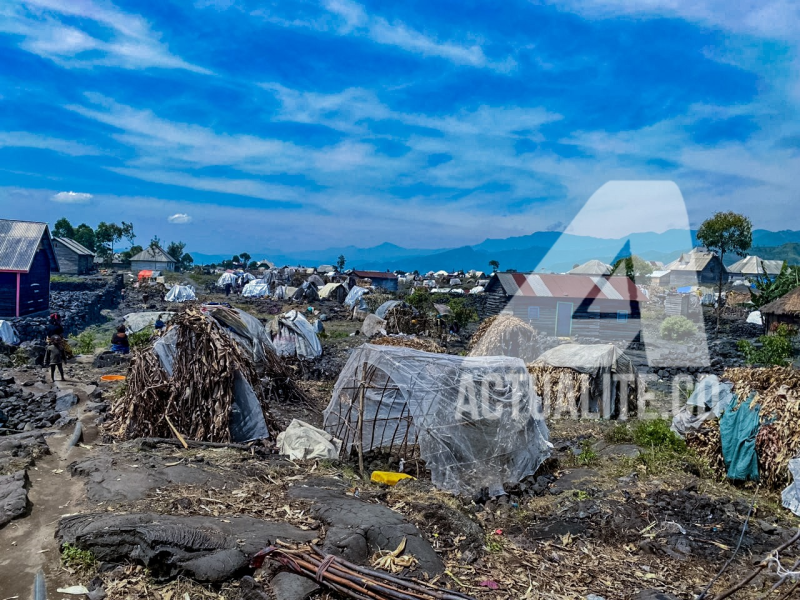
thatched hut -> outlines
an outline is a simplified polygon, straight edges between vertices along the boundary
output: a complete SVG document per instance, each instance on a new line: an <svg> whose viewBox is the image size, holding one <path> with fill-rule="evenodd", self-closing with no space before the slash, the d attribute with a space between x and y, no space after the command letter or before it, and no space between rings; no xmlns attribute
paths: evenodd
<svg viewBox="0 0 800 600"><path fill-rule="evenodd" d="M798 327L800 327L800 287L798 287L779 298L761 307L762 322L768 332L773 330L777 325L782 323Z"/></svg>

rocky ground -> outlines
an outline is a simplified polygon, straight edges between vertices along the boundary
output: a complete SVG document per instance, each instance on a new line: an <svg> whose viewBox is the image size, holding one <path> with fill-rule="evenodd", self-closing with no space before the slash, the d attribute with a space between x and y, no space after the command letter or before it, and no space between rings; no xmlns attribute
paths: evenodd
<svg viewBox="0 0 800 600"><path fill-rule="evenodd" d="M588 598L657 600L695 598L732 557L731 565L711 589L716 594L738 581L753 562L794 535L799 521L781 507L776 494L717 480L695 455L636 445L619 426L594 422L550 422L553 456L538 473L498 498L453 496L433 489L421 464L418 480L407 480L390 489L361 478L354 463L325 461L292 462L265 451L204 447L185 449L173 440L111 440L103 430L103 422L120 384L101 381L101 375L124 373L126 366L80 355L67 366L67 382L49 383L41 367L8 364L0 373L0 405L12 433L0 436L0 599L30 598L36 572L43 570L50 599L68 597L56 590L83 585L90 600L213 598L299 600L340 598L312 581L274 570L274 565L252 570L249 557L269 543L315 543L358 564L370 564L378 551L393 550L406 539L406 552L417 560L411 574L481 599ZM327 315L323 360L292 365L313 403L302 407L270 407L276 422L283 427L295 416L319 426L334 381L350 350L364 341L339 305L318 302L314 308ZM161 306L160 300L127 293L123 305L108 314L112 322L129 311ZM761 598L777 580L770 574L760 575L734 598ZM271 302L237 300L236 305L264 318L275 313ZM369 455L366 470L398 467L389 456ZM279 311L307 307L282 304ZM800 555L796 545L787 555Z"/></svg>

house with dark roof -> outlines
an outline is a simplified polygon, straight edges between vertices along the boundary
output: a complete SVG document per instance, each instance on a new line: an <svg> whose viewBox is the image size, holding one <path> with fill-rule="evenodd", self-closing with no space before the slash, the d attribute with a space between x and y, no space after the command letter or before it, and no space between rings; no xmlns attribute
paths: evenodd
<svg viewBox="0 0 800 600"><path fill-rule="evenodd" d="M69 274L80 275L89 273L93 269L95 254L77 242L68 238L62 237L53 238L53 244L58 260L61 274Z"/></svg>
<svg viewBox="0 0 800 600"><path fill-rule="evenodd" d="M679 258L665 266L664 270L669 272L668 285L672 287L679 287L703 284L718 284L721 271L723 280L727 282L728 276L727 270L715 252L702 248L694 248L690 252L682 253Z"/></svg>
<svg viewBox="0 0 800 600"><path fill-rule="evenodd" d="M6 220L0 219L0 318L20 317L48 311L50 298L50 273L59 271L59 265L47 223Z"/></svg>
<svg viewBox="0 0 800 600"><path fill-rule="evenodd" d="M365 280L370 280L372 286L384 289L388 291L397 291L398 287L398 278L396 274L390 272L353 270L351 275L358 279Z"/></svg>
<svg viewBox="0 0 800 600"><path fill-rule="evenodd" d="M502 313L516 316L544 333L561 337L581 337L605 340L638 340L641 334L641 304L648 300L630 278L598 275L495 273L491 278L483 295L485 303L478 312L482 318Z"/></svg>
<svg viewBox="0 0 800 600"><path fill-rule="evenodd" d="M158 246L150 246L131 258L131 273L136 274L144 270L157 271L175 271L177 261Z"/></svg>
<svg viewBox="0 0 800 600"><path fill-rule="evenodd" d="M757 256L751 256L749 255L727 267L731 280L754 279L765 276L771 279L773 279L779 275L783 266L783 260L764 260Z"/></svg>

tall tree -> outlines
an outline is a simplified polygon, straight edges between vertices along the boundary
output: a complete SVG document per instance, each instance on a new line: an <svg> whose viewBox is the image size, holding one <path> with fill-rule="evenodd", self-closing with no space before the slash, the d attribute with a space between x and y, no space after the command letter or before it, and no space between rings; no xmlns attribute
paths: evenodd
<svg viewBox="0 0 800 600"><path fill-rule="evenodd" d="M725 254L731 252L743 257L752 245L752 224L749 218L737 213L729 211L727 212L718 212L712 217L703 222L697 232L697 239L708 249L717 252L721 263L723 263ZM724 266L719 268L719 295L717 303L717 332L719 332L722 304L723 276Z"/></svg>
<svg viewBox="0 0 800 600"><path fill-rule="evenodd" d="M53 235L56 237L66 237L64 238L74 239L75 230L69 220L65 218L60 218L55 224L53 231Z"/></svg>
<svg viewBox="0 0 800 600"><path fill-rule="evenodd" d="M241 261L241 259L239 255L234 255L231 260L233 264L239 264Z"/></svg>
<svg viewBox="0 0 800 600"><path fill-rule="evenodd" d="M245 252L244 253L240 253L239 256L241 261L246 264L250 262L251 256L249 253Z"/></svg>
<svg viewBox="0 0 800 600"><path fill-rule="evenodd" d="M94 230L85 223L82 223L76 227L72 238L77 242L86 248L92 251L96 251L96 239Z"/></svg>
<svg viewBox="0 0 800 600"><path fill-rule="evenodd" d="M493 270L493 272L497 272L499 269L499 261L495 260L490 260L488 264Z"/></svg>
<svg viewBox="0 0 800 600"><path fill-rule="evenodd" d="M150 242L149 246L152 248L161 247L161 241L159 237L160 236L154 235Z"/></svg>
<svg viewBox="0 0 800 600"><path fill-rule="evenodd" d="M346 259L344 255L343 254L338 257L336 265L339 272L343 272L346 263Z"/></svg>
<svg viewBox="0 0 800 600"><path fill-rule="evenodd" d="M132 224L123 221L122 224L100 222L95 232L96 243L100 244L104 249L100 252L113 263L114 249L115 245L124 238L132 243L135 238Z"/></svg>

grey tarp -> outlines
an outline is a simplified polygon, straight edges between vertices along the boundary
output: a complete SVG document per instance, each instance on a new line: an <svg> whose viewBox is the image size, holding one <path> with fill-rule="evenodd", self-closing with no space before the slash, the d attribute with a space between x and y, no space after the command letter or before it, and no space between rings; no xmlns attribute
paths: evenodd
<svg viewBox="0 0 800 600"><path fill-rule="evenodd" d="M201 311L217 320L240 345L246 349L257 365L261 363L266 359L266 349L275 350L268 332L263 324L255 317L244 311L219 305L208 305L201 306Z"/></svg>
<svg viewBox="0 0 800 600"><path fill-rule="evenodd" d="M307 321L303 315L294 309L275 318L270 324L269 333L272 344L279 356L297 356L298 358L311 359L321 356L322 352L322 347L313 326Z"/></svg>
<svg viewBox="0 0 800 600"><path fill-rule="evenodd" d="M20 340L18 336L16 331L13 326L9 321L0 320L0 340L6 344L11 345L15 345L19 344Z"/></svg>
<svg viewBox="0 0 800 600"><path fill-rule="evenodd" d="M673 418L671 429L683 438L688 431L697 431L707 419L721 416L725 407L729 405L733 397L732 390L732 384L720 382L716 375L709 375L698 382L686 404Z"/></svg>
<svg viewBox="0 0 800 600"><path fill-rule="evenodd" d="M349 453L363 436L363 450L392 447L396 449L417 444L436 487L458 493L474 493L486 487L492 495L502 494L504 482L514 483L535 472L549 454L548 430L540 414L540 401L533 388L531 379L522 360L509 357L464 357L424 352L407 348L366 344L354 350L336 382L331 401L324 412L324 429L336 438L343 439L345 451ZM359 407L363 397L364 412L362 426L359 432Z"/></svg>
<svg viewBox="0 0 800 600"><path fill-rule="evenodd" d="M354 286L348 293L345 299L344 304L348 307L352 308L359 304L359 302L364 294L368 292L368 289L358 286Z"/></svg>
<svg viewBox="0 0 800 600"><path fill-rule="evenodd" d="M386 302L385 302L375 311L375 315L381 319L386 319L386 313L396 307L404 308L409 306L408 304L402 301L398 300L391 300Z"/></svg>
<svg viewBox="0 0 800 600"><path fill-rule="evenodd" d="M782 505L798 516L800 516L800 458L794 458L789 461L788 467L793 479L792 483L783 490L782 495Z"/></svg>
<svg viewBox="0 0 800 600"><path fill-rule="evenodd" d="M167 323L176 313L170 311L156 312L151 312L131 313L124 316L124 322L126 329L129 333L136 333L148 327L153 327L159 316L163 322Z"/></svg>

